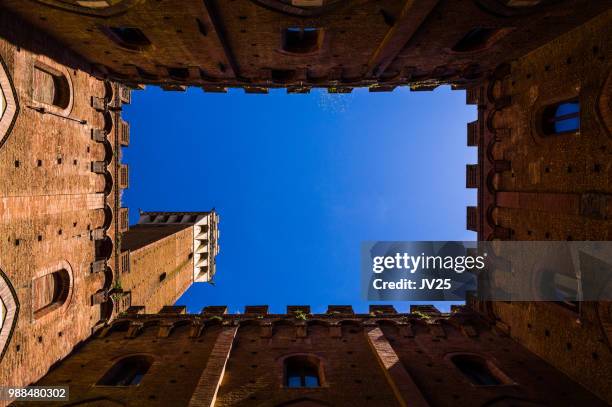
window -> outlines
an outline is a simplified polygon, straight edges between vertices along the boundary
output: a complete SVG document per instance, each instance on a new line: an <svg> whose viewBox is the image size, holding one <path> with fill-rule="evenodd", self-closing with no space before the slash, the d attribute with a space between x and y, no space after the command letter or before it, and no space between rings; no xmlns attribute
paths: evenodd
<svg viewBox="0 0 612 407"><path fill-rule="evenodd" d="M35 319L39 318L60 307L64 304L68 297L70 286L70 277L67 269L62 269L37 278L32 281L32 307Z"/></svg>
<svg viewBox="0 0 612 407"><path fill-rule="evenodd" d="M460 39L452 48L453 51L458 52L472 52L481 50L491 45L501 31L499 29L480 27L476 27L471 30Z"/></svg>
<svg viewBox="0 0 612 407"><path fill-rule="evenodd" d="M166 272L162 272L164 273L160 274L159 278L159 282L163 282L166 278L167 275Z"/></svg>
<svg viewBox="0 0 612 407"><path fill-rule="evenodd" d="M36 65L33 71L33 84L32 82L33 94L32 96L35 101L48 105L56 106L61 109L68 108L70 101L70 87L65 76L59 72L45 66L40 66Z"/></svg>
<svg viewBox="0 0 612 407"><path fill-rule="evenodd" d="M105 34L118 45L124 48L132 50L141 50L152 44L140 29L133 27L102 27L101 30Z"/></svg>
<svg viewBox="0 0 612 407"><path fill-rule="evenodd" d="M282 49L287 52L298 54L305 54L315 52L319 49L322 41L322 30L318 28L303 28L291 27L293 28L288 28L283 31L282 42Z"/></svg>
<svg viewBox="0 0 612 407"><path fill-rule="evenodd" d="M545 108L542 115L542 130L544 135L551 135L578 132L580 127L580 105L578 100L569 100L551 105Z"/></svg>
<svg viewBox="0 0 612 407"><path fill-rule="evenodd" d="M451 361L472 384L480 386L487 386L503 384L499 376L493 373L485 359L476 355L467 355L462 355L452 356Z"/></svg>
<svg viewBox="0 0 612 407"><path fill-rule="evenodd" d="M144 376L148 371L152 364L152 360L150 357L142 355L136 355L124 358L117 362L111 368L97 383L98 386L135 386L141 383Z"/></svg>
<svg viewBox="0 0 612 407"><path fill-rule="evenodd" d="M320 363L318 358L310 356L299 355L289 357L284 361L285 377L285 386L293 388L306 387L320 387L321 383L320 376Z"/></svg>

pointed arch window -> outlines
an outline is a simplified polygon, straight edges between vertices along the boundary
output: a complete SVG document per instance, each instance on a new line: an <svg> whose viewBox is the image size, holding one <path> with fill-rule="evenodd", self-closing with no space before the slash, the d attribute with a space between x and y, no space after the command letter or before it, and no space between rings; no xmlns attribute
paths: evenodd
<svg viewBox="0 0 612 407"><path fill-rule="evenodd" d="M133 355L124 358L115 363L97 383L98 386L135 386L139 385L149 370L152 364L152 360L149 356L141 355Z"/></svg>
<svg viewBox="0 0 612 407"><path fill-rule="evenodd" d="M307 54L315 52L319 50L321 46L323 37L323 29L312 27L291 27L284 30L282 36L282 50L288 53L297 54Z"/></svg>
<svg viewBox="0 0 612 407"><path fill-rule="evenodd" d="M492 386L512 383L511 380L502 373L490 363L481 356L470 354L459 354L454 356L450 359L455 366L473 385L480 386Z"/></svg>
<svg viewBox="0 0 612 407"><path fill-rule="evenodd" d="M321 386L321 367L319 359L313 356L307 355L297 355L286 358L284 362L285 376L285 386L291 388L312 388Z"/></svg>
<svg viewBox="0 0 612 407"><path fill-rule="evenodd" d="M542 117L542 133L546 136L579 132L580 126L580 104L577 98L556 103L548 106L543 110Z"/></svg>
<svg viewBox="0 0 612 407"><path fill-rule="evenodd" d="M34 66L32 79L33 99L37 102L56 107L63 110L68 108L70 104L71 90L67 79L62 73L47 66L38 63Z"/></svg>
<svg viewBox="0 0 612 407"><path fill-rule="evenodd" d="M32 307L35 320L61 307L67 300L70 288L70 275L66 269L59 270L34 279L32 283Z"/></svg>

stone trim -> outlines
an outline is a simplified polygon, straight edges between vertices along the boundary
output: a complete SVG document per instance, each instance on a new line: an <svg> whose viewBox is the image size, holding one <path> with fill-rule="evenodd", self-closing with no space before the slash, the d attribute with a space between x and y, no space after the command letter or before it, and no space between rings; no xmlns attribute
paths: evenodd
<svg viewBox="0 0 612 407"><path fill-rule="evenodd" d="M1 361L8 347L15 329L19 313L20 305L15 290L5 273L0 269L0 297L6 309L6 316L0 328L0 361Z"/></svg>
<svg viewBox="0 0 612 407"><path fill-rule="evenodd" d="M208 359L206 366L199 379L198 383L189 403L189 407L211 407L215 405L217 394L224 375L226 365L230 355L237 329L236 325L231 327L224 327L217 337L216 341Z"/></svg>
<svg viewBox="0 0 612 407"><path fill-rule="evenodd" d="M413 380L403 365L398 356L378 326L367 330L366 335L370 346L378 360L388 382L393 391L400 406L405 407L409 406L414 407L426 407L430 405L426 400Z"/></svg>
<svg viewBox="0 0 612 407"><path fill-rule="evenodd" d="M16 120L17 114L19 110L19 105L14 86L8 72L8 68L0 56L0 86L4 95L6 106L5 110L0 119L0 149L10 134Z"/></svg>

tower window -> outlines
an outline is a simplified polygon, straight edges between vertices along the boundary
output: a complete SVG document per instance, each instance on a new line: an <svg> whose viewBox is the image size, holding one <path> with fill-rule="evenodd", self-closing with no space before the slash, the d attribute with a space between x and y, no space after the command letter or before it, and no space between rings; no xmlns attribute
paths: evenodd
<svg viewBox="0 0 612 407"><path fill-rule="evenodd" d="M50 68L36 65L33 71L33 99L38 102L55 106L61 109L65 109L69 106L70 98L70 89L67 78L61 73Z"/></svg>
<svg viewBox="0 0 612 407"><path fill-rule="evenodd" d="M479 386L485 386L498 385L502 384L502 381L498 375L494 374L484 358L474 355L467 355L462 355L452 356L451 361L472 384Z"/></svg>
<svg viewBox="0 0 612 407"><path fill-rule="evenodd" d="M320 387L321 383L320 374L320 363L318 358L310 356L298 355L300 356L292 356L284 360L285 378L285 386L293 388L306 387Z"/></svg>
<svg viewBox="0 0 612 407"><path fill-rule="evenodd" d="M293 28L288 28L283 31L282 40L282 49L287 52L298 54L305 54L317 51L320 47L322 40L323 31L318 28L305 28L291 27Z"/></svg>
<svg viewBox="0 0 612 407"><path fill-rule="evenodd" d="M152 44L140 29L133 27L102 27L101 30L112 40L121 47L132 50L141 50Z"/></svg>
<svg viewBox="0 0 612 407"><path fill-rule="evenodd" d="M491 45L497 35L500 31L499 29L479 27L476 27L471 30L460 39L452 48L453 51L458 52L472 52L481 50Z"/></svg>
<svg viewBox="0 0 612 407"><path fill-rule="evenodd" d="M545 108L542 114L542 130L544 135L551 135L578 132L580 127L580 105L578 100L568 100L551 105Z"/></svg>
<svg viewBox="0 0 612 407"><path fill-rule="evenodd" d="M151 358L143 355L134 355L122 359L113 365L101 379L97 383L98 386L135 386L141 383L144 376L148 371L152 364Z"/></svg>
<svg viewBox="0 0 612 407"><path fill-rule="evenodd" d="M159 282L163 282L166 278L167 275L164 271L161 275L160 273L159 280Z"/></svg>
<svg viewBox="0 0 612 407"><path fill-rule="evenodd" d="M32 308L34 311L34 318L39 318L48 313L62 306L67 301L70 285L70 278L67 270L63 269L34 279L32 283Z"/></svg>

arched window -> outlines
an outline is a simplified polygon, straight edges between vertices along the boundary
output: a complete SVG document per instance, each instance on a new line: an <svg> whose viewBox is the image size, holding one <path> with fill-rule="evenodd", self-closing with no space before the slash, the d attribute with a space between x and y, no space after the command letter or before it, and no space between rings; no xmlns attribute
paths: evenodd
<svg viewBox="0 0 612 407"><path fill-rule="evenodd" d="M70 287L70 276L66 269L59 270L34 279L32 283L32 307L35 320L62 306L67 299Z"/></svg>
<svg viewBox="0 0 612 407"><path fill-rule="evenodd" d="M33 92L32 96L35 101L48 105L55 106L60 109L67 109L70 103L70 86L66 77L61 73L45 65L37 65L34 66L33 75L33 85L32 83Z"/></svg>
<svg viewBox="0 0 612 407"><path fill-rule="evenodd" d="M289 53L302 54L306 54L318 51L321 45L323 36L323 31L319 28L308 27L306 28L292 27L284 30L282 37L282 50Z"/></svg>
<svg viewBox="0 0 612 407"><path fill-rule="evenodd" d="M503 384L508 381L499 374L494 373L485 359L477 355L465 354L460 355L456 355L451 358L452 362L457 368L472 384L480 386L487 386Z"/></svg>
<svg viewBox="0 0 612 407"><path fill-rule="evenodd" d="M473 52L482 50L490 46L503 34L503 30L494 28L480 27L475 27L467 33L452 47L452 51L457 52Z"/></svg>
<svg viewBox="0 0 612 407"><path fill-rule="evenodd" d="M150 41L140 29L135 27L102 27L101 29L103 33L121 47L132 50L141 50L151 45Z"/></svg>
<svg viewBox="0 0 612 407"><path fill-rule="evenodd" d="M543 110L541 127L544 135L547 136L559 134L572 133L578 132L580 127L580 105L578 100L574 99L561 102L548 106Z"/></svg>
<svg viewBox="0 0 612 407"><path fill-rule="evenodd" d="M139 384L152 365L152 360L150 357L143 355L136 355L126 357L115 363L97 383L98 386L134 386Z"/></svg>
<svg viewBox="0 0 612 407"><path fill-rule="evenodd" d="M312 356L302 355L297 355L286 358L284 362L285 386L293 388L306 387L321 387L320 362L318 358Z"/></svg>

